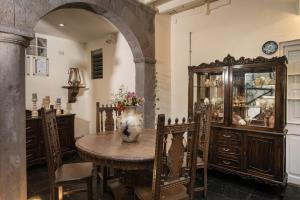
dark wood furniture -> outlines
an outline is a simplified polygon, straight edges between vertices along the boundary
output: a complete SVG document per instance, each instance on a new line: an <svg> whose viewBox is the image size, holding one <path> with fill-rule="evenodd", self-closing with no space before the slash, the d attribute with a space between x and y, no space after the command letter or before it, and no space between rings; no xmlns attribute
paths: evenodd
<svg viewBox="0 0 300 200"><path fill-rule="evenodd" d="M193 116L194 102L209 102L213 104L212 113L212 119L209 160L209 167L226 173L230 173L240 175L241 177L254 179L262 182L284 186L287 180L285 165L286 113L286 57L276 57L269 59L261 57L250 59L242 57L237 60L233 57L229 55L222 61L216 61L208 64L204 63L197 66L189 66L189 71L188 110L189 116Z"/></svg>
<svg viewBox="0 0 300 200"><path fill-rule="evenodd" d="M108 167L117 168L125 170L137 170L152 169L153 165L154 156L155 150L155 129L144 129L141 134L139 138L138 142L130 143L124 143L120 135L117 131L106 131L101 134L97 135L93 134L83 136L83 137L78 139L75 144L79 154L84 160L88 161L93 162L99 165L103 165Z"/></svg>
<svg viewBox="0 0 300 200"><path fill-rule="evenodd" d="M27 166L29 167L37 164L41 164L46 162L45 147L43 138L42 127L42 122L41 117L35 118L31 118L31 111L26 111L26 144ZM61 146L62 156L66 155L71 154L76 152L75 144L74 131L74 120L75 114L63 114L65 115L56 116L58 127L59 137Z"/></svg>
<svg viewBox="0 0 300 200"><path fill-rule="evenodd" d="M209 146L210 142L211 122L211 105L206 105L199 103L195 105L194 111L195 109L195 111L200 113L200 120L199 141L198 147L197 164L197 169L202 169L203 171L203 184L199 186L195 186L194 191L196 192L203 191L204 195L204 198L207 199L208 179L207 173L208 163Z"/></svg>
<svg viewBox="0 0 300 200"><path fill-rule="evenodd" d="M68 103L75 103L77 100L77 95L79 94L79 90L87 87L84 86L75 85L73 86L63 86L61 87L68 90Z"/></svg>
<svg viewBox="0 0 300 200"><path fill-rule="evenodd" d="M118 169L126 171L126 172L121 180L123 183L121 184L117 183L110 186L112 192L116 200L120 199L132 198L128 195L127 188L123 186L131 186L130 181L134 180L138 176L134 176L134 172L142 170L150 170L153 168L153 164L155 152L155 129L144 129L137 142L133 143L124 143L122 139L120 134L116 131L104 131L103 133L96 135L96 134L84 136L76 141L76 145L79 154L82 159L88 161L92 162L99 166L103 166L111 168Z"/></svg>
<svg viewBox="0 0 300 200"><path fill-rule="evenodd" d="M96 102L96 130L97 134L104 131L113 131L117 130L117 116L120 116L121 114L114 105L102 105L101 107L99 102Z"/></svg>
<svg viewBox="0 0 300 200"><path fill-rule="evenodd" d="M56 121L56 115L54 110L45 111L42 107L41 111L43 132L44 137L44 141L46 152L48 171L50 190L50 199L53 200L57 199L62 200L64 195L63 188L66 185L85 182L87 185L87 199L91 200L93 199L92 190L93 164L89 162L82 163L78 163L62 164L62 158L60 146L60 141L58 129L58 125ZM83 190L76 190L74 191L68 191L67 194L71 194L73 192L78 192ZM58 193L56 192L58 188Z"/></svg>
<svg viewBox="0 0 300 200"><path fill-rule="evenodd" d="M97 134L101 134L105 131L116 131L117 129L117 118L121 113L117 111L117 108L113 105L102 105L101 107L99 102L96 102L96 130ZM118 169L112 169L108 168L105 166L97 166L98 175L101 183L100 182L101 187L100 191L100 195L103 196L104 192L107 188L107 182L109 179L113 179L119 176L120 173Z"/></svg>
<svg viewBox="0 0 300 200"><path fill-rule="evenodd" d="M184 118L181 125L178 123L178 119L175 120L175 124L171 124L171 120L168 120L168 125L165 125L165 115L158 115L158 119L156 139L155 157L153 173L152 186L135 186L135 194L138 199L145 200L171 199L173 200L194 199L194 187L196 175L196 168L197 150L200 127L200 114L197 112L195 116L196 123L192 122L186 122ZM185 139L184 134L187 134L187 147L183 145ZM170 141L170 145L166 144Z"/></svg>

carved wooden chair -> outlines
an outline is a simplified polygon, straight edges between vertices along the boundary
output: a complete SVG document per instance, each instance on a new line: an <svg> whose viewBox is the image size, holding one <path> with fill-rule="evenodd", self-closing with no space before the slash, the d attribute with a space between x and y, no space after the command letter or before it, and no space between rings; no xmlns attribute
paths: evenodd
<svg viewBox="0 0 300 200"><path fill-rule="evenodd" d="M77 192L81 192L87 189L87 199L92 200L93 196L92 191L93 164L89 162L79 163L63 164L61 154L60 145L56 119L55 111L46 111L42 107L41 111L43 131L46 152L48 171L49 176L50 194L50 200L54 200L57 199L62 200L64 195L68 195ZM63 187L78 184L82 185L82 183L86 183L88 188L82 189L77 189L70 191L63 192Z"/></svg>
<svg viewBox="0 0 300 200"><path fill-rule="evenodd" d="M195 112L201 113L200 114L200 120L199 141L198 146L197 165L197 169L202 169L203 171L203 186L193 188L195 192L203 191L204 197L206 200L207 196L208 181L207 172L208 165L209 145L210 140L211 122L211 111L212 107L211 105L197 104L196 102L195 107Z"/></svg>
<svg viewBox="0 0 300 200"><path fill-rule="evenodd" d="M175 120L175 124L171 124L171 120L168 121L168 125L165 125L165 115L158 115L158 117L155 157L153 173L152 186L139 186L135 187L135 197L142 200L151 200L168 199L173 200L194 199L194 192L193 190L195 181L196 167L197 145L199 128L200 128L199 114L196 113L195 122L186 122L184 118L181 125L178 123L178 119ZM168 137L172 137L170 147L168 150L167 145ZM187 146L184 148L184 134L187 134Z"/></svg>
<svg viewBox="0 0 300 200"><path fill-rule="evenodd" d="M99 102L97 102L96 105L96 130L97 134L99 134L104 131L115 131L117 128L117 116L120 116L121 114L114 105L108 105L104 106L103 104L101 107Z"/></svg>
<svg viewBox="0 0 300 200"><path fill-rule="evenodd" d="M97 102L96 105L96 130L97 134L100 134L105 131L113 131L117 130L118 126L117 121L117 117L121 115L121 114L114 105L102 105L101 107L99 102ZM111 169L103 166L97 166L98 176L100 179L100 186L101 184L100 195L102 196L107 187L107 181L114 178L118 177L118 176L120 172L119 171L115 169Z"/></svg>

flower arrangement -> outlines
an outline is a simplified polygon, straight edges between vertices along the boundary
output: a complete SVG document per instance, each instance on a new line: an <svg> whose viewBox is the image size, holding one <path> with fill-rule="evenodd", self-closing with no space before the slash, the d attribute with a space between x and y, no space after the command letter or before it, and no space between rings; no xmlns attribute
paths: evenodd
<svg viewBox="0 0 300 200"><path fill-rule="evenodd" d="M114 94L113 95L112 100L113 102L116 106L119 112L124 110L126 106L142 106L144 103L144 98L140 98L136 96L135 92L131 92L124 89L124 86L121 86L118 91L118 93Z"/></svg>

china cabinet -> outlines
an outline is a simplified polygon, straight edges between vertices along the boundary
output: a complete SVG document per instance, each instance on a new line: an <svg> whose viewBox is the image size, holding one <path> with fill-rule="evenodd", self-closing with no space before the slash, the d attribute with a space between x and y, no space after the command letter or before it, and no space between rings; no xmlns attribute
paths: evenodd
<svg viewBox="0 0 300 200"><path fill-rule="evenodd" d="M285 160L286 113L286 57L276 57L269 59L261 57L250 59L242 57L237 60L233 57L229 55L222 61L216 61L208 64L204 63L197 66L189 66L189 82L188 111L189 116L193 116L195 103L212 103L212 123L209 162L209 167L223 172L236 174L246 178L252 178L266 183L284 185L286 184Z"/></svg>

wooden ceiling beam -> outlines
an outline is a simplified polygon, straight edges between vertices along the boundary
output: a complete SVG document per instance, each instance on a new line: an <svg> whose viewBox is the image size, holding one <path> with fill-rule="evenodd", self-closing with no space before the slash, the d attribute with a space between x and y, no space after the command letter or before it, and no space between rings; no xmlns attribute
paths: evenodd
<svg viewBox="0 0 300 200"><path fill-rule="evenodd" d="M197 6L201 6L201 5L205 4L205 0L174 0L161 4L157 6L157 11L158 9L159 13L166 13L175 12L179 10L180 11L186 10Z"/></svg>
<svg viewBox="0 0 300 200"><path fill-rule="evenodd" d="M173 14L184 11L207 4L207 9L208 9L207 13L209 14L210 5L209 4L219 0L158 0L158 2L165 2L163 3L156 4L156 8L160 14Z"/></svg>

